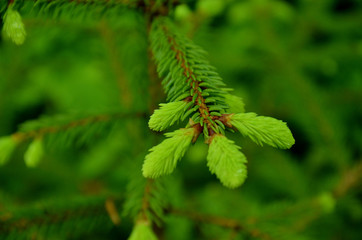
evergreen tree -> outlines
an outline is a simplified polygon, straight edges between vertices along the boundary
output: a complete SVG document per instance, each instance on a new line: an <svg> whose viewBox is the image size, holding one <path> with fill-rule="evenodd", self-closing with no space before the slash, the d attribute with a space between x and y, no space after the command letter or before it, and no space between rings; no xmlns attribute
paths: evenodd
<svg viewBox="0 0 362 240"><path fill-rule="evenodd" d="M362 204L358 197L361 193L361 148L360 104L362 71L360 64L362 54L361 3L357 0L284 1L278 0L202 0L196 1L154 0L0 0L1 39L0 50L0 239L123 239L138 240L177 239L361 239Z"/></svg>

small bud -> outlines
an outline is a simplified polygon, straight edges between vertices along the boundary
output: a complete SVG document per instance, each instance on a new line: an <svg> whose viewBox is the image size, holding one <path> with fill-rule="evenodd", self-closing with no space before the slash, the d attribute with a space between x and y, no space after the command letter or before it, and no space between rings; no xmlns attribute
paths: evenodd
<svg viewBox="0 0 362 240"><path fill-rule="evenodd" d="M26 152L25 153L24 158L25 162L28 167L36 167L40 162L44 154L42 139L38 138L37 138L30 144Z"/></svg>
<svg viewBox="0 0 362 240"><path fill-rule="evenodd" d="M230 121L231 125L237 129L242 135L250 137L254 142L261 146L265 143L273 147L284 149L289 149L295 142L292 134L286 123L280 120L269 117L262 116L258 116L254 113L238 113L230 116Z"/></svg>
<svg viewBox="0 0 362 240"><path fill-rule="evenodd" d="M26 34L25 28L20 15L17 11L12 9L12 6L9 6L4 16L4 22L3 31L4 35L12 40L15 44L19 45L23 44L25 40Z"/></svg>
<svg viewBox="0 0 362 240"><path fill-rule="evenodd" d="M156 110L155 111L151 117L149 121L149 127L153 130L158 131L162 131L166 129L172 125L177 121L180 120L184 112L184 108L187 104L187 102L185 101L176 101L178 102L173 102L162 104L160 104L160 108Z"/></svg>
<svg viewBox="0 0 362 240"><path fill-rule="evenodd" d="M324 192L318 196L318 201L320 205L322 210L326 213L332 213L334 211L336 203L336 201L332 194L328 192Z"/></svg>
<svg viewBox="0 0 362 240"><path fill-rule="evenodd" d="M195 134L195 128L183 128L185 129L180 129L173 132L165 134L168 138L166 139L158 145L150 149L150 153L145 157L145 159L142 170L143 172L143 176L149 178L156 178L168 174L172 173L176 167L178 161L182 158L192 142Z"/></svg>
<svg viewBox="0 0 362 240"><path fill-rule="evenodd" d="M247 160L243 153L239 151L240 147L236 146L232 140L227 139L224 135L217 134L212 137L207 156L208 166L211 172L214 173L224 186L231 188L236 188L243 184L247 176L247 170L246 166Z"/></svg>
<svg viewBox="0 0 362 240"><path fill-rule="evenodd" d="M152 230L149 222L144 220L142 221L137 222L132 231L131 236L127 239L130 240L157 240L157 238L155 234L154 234Z"/></svg>

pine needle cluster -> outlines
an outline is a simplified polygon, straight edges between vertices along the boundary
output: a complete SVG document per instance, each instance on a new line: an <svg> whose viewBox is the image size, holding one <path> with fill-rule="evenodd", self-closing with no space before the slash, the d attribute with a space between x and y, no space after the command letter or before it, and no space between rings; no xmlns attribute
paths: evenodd
<svg viewBox="0 0 362 240"><path fill-rule="evenodd" d="M153 21L151 29L151 44L159 75L163 79L162 83L167 96L168 103L160 104L160 108L155 111L149 122L149 126L152 130L161 131L166 129L176 123L189 119L185 129L190 129L184 139L173 137L168 139L151 149L151 153L146 156L143 171L144 176L153 178L163 175L172 173L178 160L180 160L189 147L191 139L194 143L200 135L204 136L205 143L209 145L208 164L211 172L216 174L224 186L231 188L239 187L244 181L247 175L246 164L246 158L233 141L227 139L224 133L237 129L242 135L250 137L253 141L262 146L265 143L277 148L288 149L294 144L294 139L285 122L269 117L257 117L255 113L244 113L244 104L241 98L232 95L213 66L208 62L206 52L190 40L180 34L170 19L161 17ZM169 136L179 135L178 130Z"/></svg>

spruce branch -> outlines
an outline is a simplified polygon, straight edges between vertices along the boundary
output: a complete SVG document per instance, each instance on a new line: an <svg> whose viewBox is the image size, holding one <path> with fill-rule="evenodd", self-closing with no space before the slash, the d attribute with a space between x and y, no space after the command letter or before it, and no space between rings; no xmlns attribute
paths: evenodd
<svg viewBox="0 0 362 240"><path fill-rule="evenodd" d="M128 186L129 194L126 201L123 212L123 215L133 217L134 219L134 227L130 236L129 239L134 240L138 239L142 240L151 239L158 239L151 228L158 226L161 226L163 221L164 215L164 209L166 209L166 200L165 202L166 194L163 185L162 181L158 180L148 179L144 179L137 175L137 177L133 179Z"/></svg>
<svg viewBox="0 0 362 240"><path fill-rule="evenodd" d="M181 2L177 0L171 1L156 1L134 0L28 0L22 1L15 2L15 7L23 14L37 16L37 17L42 16L53 18L64 18L73 19L90 20L99 19L103 17L110 18L117 18L117 15L123 11L132 9L141 11L145 14L149 14L152 18L156 16L164 16L168 15L169 11ZM0 7L3 1L4 2L8 0L0 0ZM9 5L7 1L5 5ZM13 1L8 1L13 4Z"/></svg>
<svg viewBox="0 0 362 240"><path fill-rule="evenodd" d="M207 61L206 52L196 45L190 40L181 35L169 19L164 17L159 17L153 21L150 34L151 46L156 63L159 76L164 78L162 84L167 95L168 104L160 104L160 108L153 113L149 122L149 127L154 130L161 131L169 127L178 121L189 118L189 122L186 127L195 129L192 142L196 141L199 135L203 132L206 144L209 144L208 165L211 172L215 174L226 187L233 188L240 186L246 179L246 158L233 143L225 137L225 130L233 131L236 127L243 135L247 136L260 145L264 142L274 147L286 149L291 147L295 141L288 127L281 121L268 117L258 117L253 113L244 113L244 104L242 99L229 93L232 89L227 89L213 66ZM154 178L171 173L176 166L177 160L182 157L190 143L188 138L175 140L171 138L151 149L151 153L147 155L144 162L143 171L144 176ZM173 152L182 152L177 157ZM180 148L172 147L174 143Z"/></svg>
<svg viewBox="0 0 362 240"><path fill-rule="evenodd" d="M273 238L267 234L258 229L246 227L246 224L244 224L240 221L235 219L216 216L200 213L196 211L189 211L178 209L173 208L168 212L173 215L187 218L192 220L198 222L216 225L219 226L230 229L239 233L244 232L250 236L253 237L265 240L272 240Z"/></svg>
<svg viewBox="0 0 362 240"><path fill-rule="evenodd" d="M144 1L140 0L71 0L28 0L24 1L15 1L13 4L15 9L25 16L29 16L53 18L62 18L76 20L90 20L99 19L104 17L109 18L115 18L120 13L126 9L144 9ZM0 6L2 3L0 0Z"/></svg>
<svg viewBox="0 0 362 240"><path fill-rule="evenodd" d="M54 134L63 134L74 129L80 128L93 125L99 123L109 123L113 121L121 120L127 118L142 117L140 118L147 116L143 113L137 112L139 113L128 113L106 114L91 116L83 118L74 119L74 117L65 116L45 117L38 120L31 121L27 122L20 127L20 131L11 135L18 142L22 142L28 140L28 139L39 138Z"/></svg>
<svg viewBox="0 0 362 240"><path fill-rule="evenodd" d="M163 221L164 215L164 210L167 206L167 194L166 190L164 186L163 180L159 179L155 180L151 179L146 179L138 174L132 177L127 187L127 194L126 201L124 205L122 215L126 217L130 217L137 222L138 220L143 221L148 221L153 224L154 223L159 226L161 226Z"/></svg>
<svg viewBox="0 0 362 240"><path fill-rule="evenodd" d="M193 115L192 119L195 123L199 123L207 129L207 132L220 132L220 128L214 120L215 116L222 114L228 107L222 96L227 93L221 89L224 85L214 68L208 62L205 57L206 53L199 47L193 44L191 41L177 33L168 19L160 18L154 21L152 28L152 47L156 61L158 64L158 71L161 76L165 76L163 83L169 101L177 101L189 98L193 104L188 106L188 111L184 114L183 119L196 111L199 113Z"/></svg>
<svg viewBox="0 0 362 240"><path fill-rule="evenodd" d="M74 236L88 231L93 228L99 229L103 229L106 227L111 227L112 223L105 207L105 203L110 196L88 197L79 197L63 202L58 202L50 201L45 203L39 204L25 208L13 208L6 209L0 213L0 239L6 239L14 234L23 239L29 239L31 235L40 237L45 236ZM114 201L118 204L121 202L121 199L113 196Z"/></svg>
<svg viewBox="0 0 362 240"><path fill-rule="evenodd" d="M20 126L20 130L10 136L2 137L0 139L0 165L4 165L10 158L13 151L20 143L32 140L25 154L24 158L25 162L28 167L35 167L40 161L44 153L43 146L43 141L52 144L57 143L62 146L68 146L74 143L79 145L86 144L95 137L105 133L110 133L115 128L122 125L125 118L143 117L147 116L143 113L117 113L115 114L106 114L84 117L74 116L70 115L66 116L44 117L37 120L27 122Z"/></svg>

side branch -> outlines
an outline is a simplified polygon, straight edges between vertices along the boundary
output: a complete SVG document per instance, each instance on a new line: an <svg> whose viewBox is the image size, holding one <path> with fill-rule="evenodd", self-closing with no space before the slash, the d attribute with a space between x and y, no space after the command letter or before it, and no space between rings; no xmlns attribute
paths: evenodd
<svg viewBox="0 0 362 240"><path fill-rule="evenodd" d="M63 226L68 222L74 223L75 220L84 219L94 219L94 222L98 222L97 219L101 218L103 223L102 228L106 225L111 225L112 221L107 208L106 209L105 205L109 199L102 197L98 199L83 199L83 201L87 201L89 205L79 204L69 207L65 206L56 210L52 210L45 207L40 209L37 207L26 209L18 209L22 212L28 212L28 217L12 217L17 213L4 211L0 216L0 239L4 235L10 234L14 232L19 233L17 234L25 233L30 230L37 229L39 232L47 230L47 225L55 233L59 230L59 235L62 231L64 232ZM82 228L72 224L66 226L79 232ZM116 198L117 205L121 203L121 199ZM55 226L59 226L58 230L56 230ZM108 217L109 221L106 221ZM67 232L70 232L70 228ZM90 229L84 229L87 231Z"/></svg>
<svg viewBox="0 0 362 240"><path fill-rule="evenodd" d="M203 214L193 211L186 211L178 209L170 209L169 213L177 216L184 217L188 218L194 221L199 222L211 224L234 230L234 232L240 232L243 230L249 235L253 237L256 237L265 240L272 240L269 235L266 234L261 232L257 229L249 229L243 226L244 225L237 220L229 218L215 216Z"/></svg>
<svg viewBox="0 0 362 240"><path fill-rule="evenodd" d="M43 9L41 11L45 10L46 11L50 10L50 8L63 7L68 4L79 6L90 6L94 7L96 6L104 9L107 8L112 9L116 7L124 7L128 8L141 10L145 13L151 13L152 17L161 15L164 16L168 14L170 5L168 0L163 2L163 3L156 6L155 1L133 0L28 0L21 4L16 3L17 5L22 6L28 4L32 4L35 8L35 6L39 6ZM173 7L181 3L177 0L173 0L171 4ZM15 1L13 0L9 0L9 5Z"/></svg>
<svg viewBox="0 0 362 240"><path fill-rule="evenodd" d="M125 113L121 114L99 115L76 120L63 124L55 126L47 126L33 130L26 131L22 131L12 134L12 136L17 142L21 142L33 138L43 137L45 135L52 134L84 126L96 123L105 122L109 121L113 119L132 118L136 117L141 118L147 116L143 113Z"/></svg>
<svg viewBox="0 0 362 240"><path fill-rule="evenodd" d="M168 39L168 41L171 47L171 50L176 53L175 57L183 70L183 73L187 80L187 82L190 86L192 90L192 94L191 95L192 99L196 99L195 104L199 106L198 112L199 111L201 116L204 120L208 127L211 127L211 122L208 120L211 118L209 109L205 102L205 98L202 95L199 85L199 81L196 81L197 77L190 67L186 60L186 56L184 52L180 50L180 48L176 42L176 40L168 33L168 29L164 26L163 27L164 32Z"/></svg>
<svg viewBox="0 0 362 240"><path fill-rule="evenodd" d="M146 185L144 191L144 193L142 201L142 205L140 215L138 220L142 219L143 220L147 221L149 220L147 215L147 211L149 211L150 203L150 196L152 189L153 180L151 179L147 179Z"/></svg>

